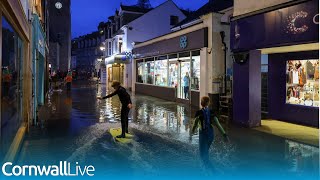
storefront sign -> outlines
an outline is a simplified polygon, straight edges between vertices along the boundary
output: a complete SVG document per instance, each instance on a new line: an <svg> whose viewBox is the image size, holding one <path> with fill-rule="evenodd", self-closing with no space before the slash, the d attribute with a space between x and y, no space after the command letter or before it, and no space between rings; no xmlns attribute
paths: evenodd
<svg viewBox="0 0 320 180"><path fill-rule="evenodd" d="M35 46L40 53L41 55L45 57L45 36L40 23L39 17L35 14L33 15L34 19L34 28L35 26L34 32L35 42L37 45Z"/></svg>
<svg viewBox="0 0 320 180"><path fill-rule="evenodd" d="M234 51L244 51L248 50L272 47L317 42L319 41L319 11L319 0L312 0L304 3L273 11L264 14L260 14L253 16L237 20L231 23L231 49Z"/></svg>
<svg viewBox="0 0 320 180"><path fill-rule="evenodd" d="M136 48L133 49L134 58L139 58L166 54L179 52L183 51L187 51L191 50L200 49L208 46L208 28L205 28L198 30L179 36L169 39L167 39L153 43L149 45L143 46Z"/></svg>
<svg viewBox="0 0 320 180"><path fill-rule="evenodd" d="M180 38L180 48L186 49L184 48L186 48L188 44L188 40L187 36L183 36L181 37Z"/></svg>

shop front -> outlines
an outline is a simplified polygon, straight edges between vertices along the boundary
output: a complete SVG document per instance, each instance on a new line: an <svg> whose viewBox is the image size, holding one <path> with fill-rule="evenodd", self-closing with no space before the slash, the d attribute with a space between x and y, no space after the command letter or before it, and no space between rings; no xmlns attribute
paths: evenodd
<svg viewBox="0 0 320 180"><path fill-rule="evenodd" d="M199 106L201 74L200 67L201 61L206 61L206 57L203 48L207 47L208 40L207 35L207 27L199 30L184 34L168 39L160 41L144 46L140 46L133 49L134 55L135 56L133 74L134 80L133 84L135 92L144 94L168 100Z"/></svg>
<svg viewBox="0 0 320 180"><path fill-rule="evenodd" d="M33 60L32 58L33 66L33 75L32 73L33 79L32 83L33 85L33 90L32 94L34 94L33 105L33 118L34 122L32 123L36 124L37 122L37 117L38 107L43 105L44 104L45 94L45 88L44 90L45 82L45 74L46 70L45 53L45 35L40 22L39 17L37 14L33 14L32 32L33 36L32 35L33 41L33 49L32 54Z"/></svg>
<svg viewBox="0 0 320 180"><path fill-rule="evenodd" d="M1 28L0 34L1 38L0 65L1 66L0 73L0 81L1 85L0 92L0 126L1 124L0 133L0 158L2 161L4 157L10 153L14 153L12 149L9 149L19 131L19 128L24 127L24 122L27 122L28 112L29 112L28 105L31 99L30 97L31 89L28 79L29 73L28 69L31 65L29 62L29 25L25 17L25 15L21 7L20 1L7 1L5 0L0 2L0 10L1 20L0 24Z"/></svg>
<svg viewBox="0 0 320 180"><path fill-rule="evenodd" d="M128 86L128 75L126 71L126 69L131 69L126 66L130 66L131 58L130 56L123 53L124 54L120 54L109 57L105 59L106 67L106 77L108 83L109 83L113 81L119 81L122 85L126 87L126 88L131 86Z"/></svg>
<svg viewBox="0 0 320 180"><path fill-rule="evenodd" d="M251 127L258 126L261 124L261 55L268 55L268 117L272 119L318 127L319 123L319 20L319 1L315 0L310 0L297 4L293 4L289 6L260 14L239 19L235 19L232 23L231 34L231 47L234 54L234 116L233 118L236 123Z"/></svg>

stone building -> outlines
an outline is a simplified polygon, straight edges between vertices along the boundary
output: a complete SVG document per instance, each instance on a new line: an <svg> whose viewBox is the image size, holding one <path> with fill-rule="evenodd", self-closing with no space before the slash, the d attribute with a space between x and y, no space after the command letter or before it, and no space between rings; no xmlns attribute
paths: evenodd
<svg viewBox="0 0 320 180"><path fill-rule="evenodd" d="M81 36L72 40L72 63L74 66L72 69L77 71L80 78L87 77L85 78L91 77L98 74L95 70L96 60L102 58L103 54L103 53L100 49L100 45L102 41L103 43L104 38L104 34L103 27L104 23L100 23L98 28L99 30L87 35Z"/></svg>
<svg viewBox="0 0 320 180"><path fill-rule="evenodd" d="M51 65L52 71L56 71L67 72L70 67L71 55L71 14L70 10L71 0L48 0L49 18L49 61Z"/></svg>

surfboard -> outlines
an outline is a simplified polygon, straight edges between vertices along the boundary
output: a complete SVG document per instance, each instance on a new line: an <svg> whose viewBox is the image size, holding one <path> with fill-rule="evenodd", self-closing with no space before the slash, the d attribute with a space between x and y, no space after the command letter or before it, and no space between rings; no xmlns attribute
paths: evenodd
<svg viewBox="0 0 320 180"><path fill-rule="evenodd" d="M133 141L133 137L134 137L133 135L129 134L126 133L126 138L118 138L115 136L121 135L122 131L121 128L111 128L110 131L110 133L114 139L118 142L123 143L129 143Z"/></svg>

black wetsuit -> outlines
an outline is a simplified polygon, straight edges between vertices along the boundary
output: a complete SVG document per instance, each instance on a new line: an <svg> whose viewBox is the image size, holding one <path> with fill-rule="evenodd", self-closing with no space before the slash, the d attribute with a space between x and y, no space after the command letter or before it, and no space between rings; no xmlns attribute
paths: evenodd
<svg viewBox="0 0 320 180"><path fill-rule="evenodd" d="M130 96L127 92L125 88L121 86L117 89L117 90L110 94L102 98L105 99L112 97L116 95L118 95L121 103L122 104L121 113L121 120L122 132L122 136L125 136L125 133L128 133L128 116L130 109L128 107L129 104L132 104Z"/></svg>

